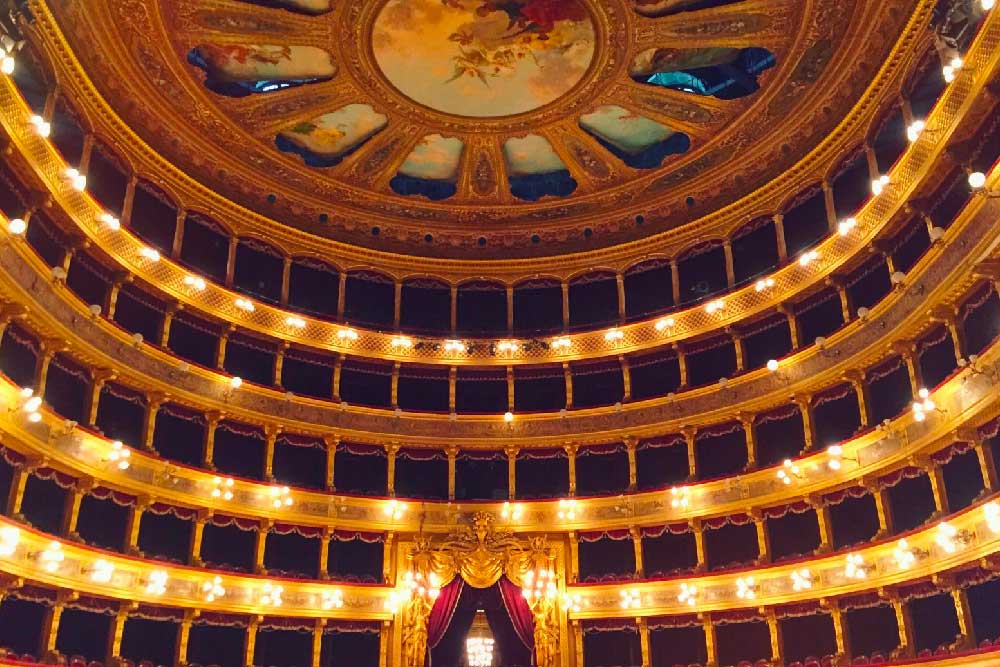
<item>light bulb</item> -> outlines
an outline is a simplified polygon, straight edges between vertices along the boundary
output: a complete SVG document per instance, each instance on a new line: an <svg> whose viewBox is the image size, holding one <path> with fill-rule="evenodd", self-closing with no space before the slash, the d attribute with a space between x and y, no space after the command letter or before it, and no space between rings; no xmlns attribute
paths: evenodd
<svg viewBox="0 0 1000 667"><path fill-rule="evenodd" d="M969 173L968 182L971 188L975 190L981 189L985 186L986 180L986 175L982 172L976 172Z"/></svg>
<svg viewBox="0 0 1000 667"><path fill-rule="evenodd" d="M767 363L767 369L771 372L777 372L779 365L778 361L774 359L770 359Z"/></svg>
<svg viewBox="0 0 1000 667"><path fill-rule="evenodd" d="M21 218L13 218L8 223L8 232L14 235L20 235L25 233L28 224Z"/></svg>

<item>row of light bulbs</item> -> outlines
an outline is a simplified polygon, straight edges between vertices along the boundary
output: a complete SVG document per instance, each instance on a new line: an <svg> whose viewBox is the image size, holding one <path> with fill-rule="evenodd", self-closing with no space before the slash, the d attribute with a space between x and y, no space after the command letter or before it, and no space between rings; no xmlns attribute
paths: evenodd
<svg viewBox="0 0 1000 667"><path fill-rule="evenodd" d="M66 556L61 542L52 540L40 551L28 554L46 573L55 574L62 569L66 561ZM97 558L91 563L82 567L80 571L93 583L111 584L117 568L114 563L103 558ZM141 578L141 586L147 595L161 596L166 593L169 582L169 575L165 570L154 569ZM257 605L264 607L279 607L283 605L284 586L265 581L256 593ZM223 577L216 575L202 583L198 589L201 600L210 604L227 596L227 590ZM10 558L15 554L21 540L21 530L13 526L2 526L0 530L0 558ZM323 610L339 609L344 606L343 591L338 588L332 589L328 587L320 592L318 606Z"/></svg>

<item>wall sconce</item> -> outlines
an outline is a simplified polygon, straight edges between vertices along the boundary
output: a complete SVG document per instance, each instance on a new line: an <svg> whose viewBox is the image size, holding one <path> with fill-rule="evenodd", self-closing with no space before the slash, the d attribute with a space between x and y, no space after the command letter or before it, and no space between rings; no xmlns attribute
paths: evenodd
<svg viewBox="0 0 1000 667"><path fill-rule="evenodd" d="M790 459L786 459L783 463L782 467L776 473L777 478L785 485L790 485L793 483L793 479L798 480L804 479L804 475L799 466Z"/></svg>
<svg viewBox="0 0 1000 667"><path fill-rule="evenodd" d="M523 508L521 504L513 504L509 502L504 502L503 506L500 513L501 518L508 521L519 521L523 513Z"/></svg>
<svg viewBox="0 0 1000 667"><path fill-rule="evenodd" d="M678 602L692 607L697 604L698 590L696 586L685 583L682 583L680 594L678 596Z"/></svg>
<svg viewBox="0 0 1000 667"><path fill-rule="evenodd" d="M391 347L397 350L408 350L412 348L413 344L412 340L408 337L402 336L397 336L391 339Z"/></svg>
<svg viewBox="0 0 1000 667"><path fill-rule="evenodd" d="M260 606L271 607L280 607L283 603L283 587L279 585L274 585L267 581L262 587L259 602Z"/></svg>
<svg viewBox="0 0 1000 667"><path fill-rule="evenodd" d="M966 530L959 530L947 522L943 522L938 525L935 538L935 543L945 552L949 554L955 553L959 548L967 545L973 540L973 534Z"/></svg>
<svg viewBox="0 0 1000 667"><path fill-rule="evenodd" d="M406 508L405 504L393 499L387 502L383 509L385 515L395 521L402 519L406 512Z"/></svg>
<svg viewBox="0 0 1000 667"><path fill-rule="evenodd" d="M977 172L968 171L968 183L974 194L991 198L996 198L1000 197L1000 193L991 189L986 188L986 175L982 172Z"/></svg>
<svg viewBox="0 0 1000 667"><path fill-rule="evenodd" d="M285 320L286 325L292 328L303 330L306 326L306 321L302 318L295 316L288 316Z"/></svg>
<svg viewBox="0 0 1000 667"><path fill-rule="evenodd" d="M690 491L688 487L673 487L670 492L671 498L671 507L675 509L685 510L689 507L691 500L690 495Z"/></svg>
<svg viewBox="0 0 1000 667"><path fill-rule="evenodd" d="M91 581L96 583L109 584L112 578L116 567L111 563L103 559L99 559L94 562L92 567L82 572L88 574Z"/></svg>
<svg viewBox="0 0 1000 667"><path fill-rule="evenodd" d="M53 573L57 571L65 559L65 555L62 549L61 543L57 541L51 541L45 549L35 555L35 557L42 567L46 572Z"/></svg>
<svg viewBox="0 0 1000 667"><path fill-rule="evenodd" d="M129 470L130 464L131 450L123 445L120 440L116 440L111 443L111 450L108 455L106 461L115 464L118 469L122 471Z"/></svg>
<svg viewBox="0 0 1000 667"><path fill-rule="evenodd" d="M237 308L245 312L251 313L255 312L255 306L252 301L245 298L236 298L234 304Z"/></svg>
<svg viewBox="0 0 1000 667"><path fill-rule="evenodd" d="M844 574L848 579L854 579L861 580L866 579L869 573L875 569L874 565L866 563L862 554L848 554L846 560Z"/></svg>
<svg viewBox="0 0 1000 667"><path fill-rule="evenodd" d="M234 485L234 480L231 478L224 479L220 477L216 476L213 480L214 487L211 493L211 497L228 501L232 499L234 495L232 489Z"/></svg>
<svg viewBox="0 0 1000 667"><path fill-rule="evenodd" d="M121 227L120 220L112 214L105 212L99 216L100 221L104 223L107 226L113 231L119 231Z"/></svg>
<svg viewBox="0 0 1000 667"><path fill-rule="evenodd" d="M342 590L336 589L332 591L324 590L321 594L321 608L326 611L336 608L337 609L342 608L344 604Z"/></svg>
<svg viewBox="0 0 1000 667"><path fill-rule="evenodd" d="M359 337L357 331L351 328L342 328L337 331L336 336L339 342L346 344L352 342L357 341Z"/></svg>
<svg viewBox="0 0 1000 667"><path fill-rule="evenodd" d="M145 591L147 595L160 596L165 594L169 577L167 572L163 570L153 570L149 575L145 583Z"/></svg>
<svg viewBox="0 0 1000 667"><path fill-rule="evenodd" d="M567 337L561 337L554 339L551 343L551 348L555 351L564 351L568 350L571 346L571 339Z"/></svg>
<svg viewBox="0 0 1000 667"><path fill-rule="evenodd" d="M718 299L709 302L705 307L706 313L710 315L720 312L725 309L725 303L722 299Z"/></svg>
<svg viewBox="0 0 1000 667"><path fill-rule="evenodd" d="M987 527L992 533L1000 533L1000 504L996 501L987 502L983 507L983 509Z"/></svg>
<svg viewBox="0 0 1000 667"><path fill-rule="evenodd" d="M604 339L606 343L612 344L621 342L623 340L624 334L621 330L616 328L612 328L604 334Z"/></svg>
<svg viewBox="0 0 1000 667"><path fill-rule="evenodd" d="M279 509L283 507L291 507L293 504L293 500L290 495L290 488L286 486L280 487L271 487L269 491L272 506L276 509Z"/></svg>
<svg viewBox="0 0 1000 667"><path fill-rule="evenodd" d="M918 558L926 558L930 553L923 549L911 548L906 539L900 539L893 551L893 559L897 567L901 570L907 570L914 566Z"/></svg>
<svg viewBox="0 0 1000 667"><path fill-rule="evenodd" d="M750 600L755 599L757 596L758 588L752 575L747 577L741 577L737 579L737 589L736 594L739 599Z"/></svg>
<svg viewBox="0 0 1000 667"><path fill-rule="evenodd" d="M641 597L638 589L633 589L629 590L621 590L620 593L621 600L620 604L623 609L637 609L642 606Z"/></svg>
<svg viewBox="0 0 1000 667"><path fill-rule="evenodd" d="M808 266L814 262L819 259L819 253L815 250L811 250L801 255L799 259L799 264L804 267Z"/></svg>
<svg viewBox="0 0 1000 667"><path fill-rule="evenodd" d="M517 341L505 340L497 343L496 348L498 352L506 354L514 354L520 350L520 345Z"/></svg>
<svg viewBox="0 0 1000 667"><path fill-rule="evenodd" d="M920 118L912 122L907 128L907 138L910 143L915 143L920 137L923 132L926 128L926 122Z"/></svg>
<svg viewBox="0 0 1000 667"><path fill-rule="evenodd" d="M828 457L827 465L830 470L837 471L843 469L843 461L849 461L854 463L860 467L860 460L856 457L849 457L844 455L843 447L839 445L832 445L826 449Z"/></svg>
<svg viewBox="0 0 1000 667"><path fill-rule="evenodd" d="M215 576L212 580L205 582L202 587L202 591L206 602L211 603L217 599L225 596L226 592L225 588L222 585L222 580L220 576Z"/></svg>
<svg viewBox="0 0 1000 667"><path fill-rule="evenodd" d="M160 252L152 248L147 247L143 247L138 250L138 254L143 258L152 262L159 262L161 258Z"/></svg>
<svg viewBox="0 0 1000 667"><path fill-rule="evenodd" d="M775 282L773 278L765 278L757 281L755 285L755 292L760 293L775 286Z"/></svg>
<svg viewBox="0 0 1000 667"><path fill-rule="evenodd" d="M15 218L8 220L7 229L9 233L15 236L19 236L25 234L27 227L26 221L21 218Z"/></svg>
<svg viewBox="0 0 1000 667"><path fill-rule="evenodd" d="M576 500L570 499L561 499L559 502L559 509L557 515L560 520L566 520L571 521L576 519Z"/></svg>
<svg viewBox="0 0 1000 667"><path fill-rule="evenodd" d="M955 57L947 64L942 67L942 75L947 84L954 81L957 76L957 74L962 68L964 64L963 60L959 57Z"/></svg>
<svg viewBox="0 0 1000 667"><path fill-rule="evenodd" d="M667 318L662 318L656 322L655 327L656 331L661 332L666 330L671 329L675 326L676 322L673 317L665 317Z"/></svg>
<svg viewBox="0 0 1000 667"><path fill-rule="evenodd" d="M38 115L36 114L29 117L29 123L34 127L37 134L42 137L45 138L49 137L51 133L51 124Z"/></svg>
<svg viewBox="0 0 1000 667"><path fill-rule="evenodd" d="M813 587L814 579L813 575L807 567L799 570L793 571L791 575L792 587L794 591L810 590Z"/></svg>
<svg viewBox="0 0 1000 667"><path fill-rule="evenodd" d="M12 526L5 526L0 529L0 557L10 557L15 553L20 541L20 529Z"/></svg>
<svg viewBox="0 0 1000 667"><path fill-rule="evenodd" d="M843 220L838 223L838 232L840 236L847 236L852 230L856 228L857 224L856 218L851 217Z"/></svg>
<svg viewBox="0 0 1000 667"><path fill-rule="evenodd" d="M582 596L579 594L575 594L571 595L567 593L562 596L561 606L564 611L568 613L578 613L582 609L583 603Z"/></svg>
<svg viewBox="0 0 1000 667"><path fill-rule="evenodd" d="M871 182L871 189L874 196L878 196L882 194L887 186L890 184L890 179L888 175L882 175Z"/></svg>
<svg viewBox="0 0 1000 667"><path fill-rule="evenodd" d="M926 414L930 412L936 412L944 414L943 410L939 409L930 397L929 391L925 388L921 388L918 392L917 400L912 403L912 411L915 422L923 422L926 418Z"/></svg>

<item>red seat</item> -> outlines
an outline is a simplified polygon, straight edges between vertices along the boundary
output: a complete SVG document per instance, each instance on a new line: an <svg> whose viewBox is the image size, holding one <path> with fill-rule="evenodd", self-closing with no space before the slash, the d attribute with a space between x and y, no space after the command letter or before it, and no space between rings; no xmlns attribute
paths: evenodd
<svg viewBox="0 0 1000 667"><path fill-rule="evenodd" d="M815 658L807 659L805 663L804 662L804 667L822 667L820 661Z"/></svg>
<svg viewBox="0 0 1000 667"><path fill-rule="evenodd" d="M979 648L981 649L985 649L990 648L994 645L993 644L990 639L985 639L980 643Z"/></svg>
<svg viewBox="0 0 1000 667"><path fill-rule="evenodd" d="M856 657L852 663L852 665L857 666L862 666L869 665L868 658L864 656Z"/></svg>
<svg viewBox="0 0 1000 667"><path fill-rule="evenodd" d="M917 653L917 657L919 658L923 658L932 657L933 653L930 649L923 649Z"/></svg>
<svg viewBox="0 0 1000 667"><path fill-rule="evenodd" d="M21 658L20 659L21 662L34 663L36 662L34 655L28 654L22 654Z"/></svg>
<svg viewBox="0 0 1000 667"><path fill-rule="evenodd" d="M796 661L787 665L787 667L803 667L803 663L798 661Z"/></svg>

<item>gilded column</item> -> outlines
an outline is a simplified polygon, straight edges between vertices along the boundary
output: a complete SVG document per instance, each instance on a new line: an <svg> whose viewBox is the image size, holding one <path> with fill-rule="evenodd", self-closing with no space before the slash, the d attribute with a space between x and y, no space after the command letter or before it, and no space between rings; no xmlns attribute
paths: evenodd
<svg viewBox="0 0 1000 667"><path fill-rule="evenodd" d="M573 531L568 532L569 552L569 564L568 583L578 583L579 579L579 541L577 533Z"/></svg>
<svg viewBox="0 0 1000 667"><path fill-rule="evenodd" d="M159 346L165 349L168 348L171 328L173 319L177 312L183 309L183 305L178 303L171 303L165 308L163 318L161 321Z"/></svg>
<svg viewBox="0 0 1000 667"><path fill-rule="evenodd" d="M576 458L578 447L572 444L566 444L563 448L567 456L568 464L569 488L569 495L574 496L577 490L576 465Z"/></svg>
<svg viewBox="0 0 1000 667"><path fill-rule="evenodd" d="M976 637L971 609L968 598L967 592L964 588L954 587L950 592L954 602L959 629L959 634L965 639L965 645L969 648L973 648L978 645Z"/></svg>
<svg viewBox="0 0 1000 667"><path fill-rule="evenodd" d="M333 372L331 392L331 397L334 402L341 402L340 390L342 370L343 363L345 355L339 354L335 359Z"/></svg>
<svg viewBox="0 0 1000 667"><path fill-rule="evenodd" d="M849 659L851 652L850 631L845 612L839 606L836 600L830 602L830 613L834 629L838 657L842 655L845 659Z"/></svg>
<svg viewBox="0 0 1000 667"><path fill-rule="evenodd" d="M312 638L311 667L320 667L321 663L322 647L322 642L327 620L324 618L317 618L313 629Z"/></svg>
<svg viewBox="0 0 1000 667"><path fill-rule="evenodd" d="M230 324L219 336L217 341L216 356L216 369L225 372L225 364L226 352L229 336L235 331L235 327Z"/></svg>
<svg viewBox="0 0 1000 667"><path fill-rule="evenodd" d="M333 534L333 529L328 526L323 528L320 538L320 547L318 567L318 575L321 580L327 580L330 578L329 569L329 549Z"/></svg>
<svg viewBox="0 0 1000 667"><path fill-rule="evenodd" d="M704 529L704 525L700 519L692 519L689 524L694 535L695 540L697 564L697 572L703 572L707 571L707 556Z"/></svg>
<svg viewBox="0 0 1000 667"><path fill-rule="evenodd" d="M91 479L79 479L71 490L66 495L62 518L61 535L69 539L78 538L77 531L77 526L83 498L86 493L93 489L95 482Z"/></svg>
<svg viewBox="0 0 1000 667"><path fill-rule="evenodd" d="M57 640L61 619L66 603L78 599L78 594L70 591L60 591L51 607L45 608L43 615L42 628L39 636L40 644L38 654L44 660L50 659L56 655Z"/></svg>
<svg viewBox="0 0 1000 667"><path fill-rule="evenodd" d="M91 428L96 427L97 418L100 402L101 393L106 383L116 378L117 374L109 369L95 369L91 375L91 384L86 406L86 425Z"/></svg>
<svg viewBox="0 0 1000 667"><path fill-rule="evenodd" d="M817 496L809 499L811 505L816 514L819 536L820 534L820 550L825 553L833 550L834 542L832 519L830 509L827 505L823 503L821 498Z"/></svg>
<svg viewBox="0 0 1000 667"><path fill-rule="evenodd" d="M122 212L120 221L122 225L126 227L130 225L136 188L138 180L137 176L133 173L128 181L122 207Z"/></svg>
<svg viewBox="0 0 1000 667"><path fill-rule="evenodd" d="M457 285L452 285L450 288L450 330L454 336L457 329L457 307L458 289Z"/></svg>
<svg viewBox="0 0 1000 667"><path fill-rule="evenodd" d="M937 514L942 517L950 513L950 509L944 477L943 467L935 464L929 459L921 462L921 466L927 474L930 484Z"/></svg>
<svg viewBox="0 0 1000 667"><path fill-rule="evenodd" d="M625 441L629 470L629 491L635 491L637 487L637 451L638 439L633 436L626 436Z"/></svg>
<svg viewBox="0 0 1000 667"><path fill-rule="evenodd" d="M265 439L264 473L263 478L266 481L274 481L274 462L277 436L282 432L282 427L277 424L270 423L265 425L264 431Z"/></svg>
<svg viewBox="0 0 1000 667"><path fill-rule="evenodd" d="M509 335L512 335L514 324L514 291L513 286L508 285L506 288L506 315L507 331Z"/></svg>
<svg viewBox="0 0 1000 667"><path fill-rule="evenodd" d="M122 602L115 616L109 625L109 629L105 659L105 665L114 665L114 661L120 657L123 634L129 611L137 607L137 603L131 602Z"/></svg>
<svg viewBox="0 0 1000 667"><path fill-rule="evenodd" d="M183 618L178 626L175 642L174 661L174 667L181 667L188 664L188 649L190 638L190 634L193 622L200 614L200 610L193 609L185 610Z"/></svg>
<svg viewBox="0 0 1000 667"><path fill-rule="evenodd" d="M283 367L286 353L290 346L288 341L282 341L276 351L273 369L273 378L272 382L275 387L281 388L283 385Z"/></svg>
<svg viewBox="0 0 1000 667"><path fill-rule="evenodd" d="M916 397L920 391L924 386L916 345L911 341L898 341L892 344L893 351L900 355L906 366L911 386L912 396Z"/></svg>
<svg viewBox="0 0 1000 667"><path fill-rule="evenodd" d="M623 377L623 402L631 401L632 397L631 377L628 359L623 355L619 355L618 359Z"/></svg>
<svg viewBox="0 0 1000 667"><path fill-rule="evenodd" d="M829 230L836 230L837 226L837 215L832 184L828 180L824 179L822 183L822 187L824 195L824 201L828 225Z"/></svg>
<svg viewBox="0 0 1000 667"><path fill-rule="evenodd" d="M519 450L515 447L506 447L505 452L507 457L508 471L508 497L512 502L516 497L516 463Z"/></svg>
<svg viewBox="0 0 1000 667"><path fill-rule="evenodd" d="M342 322L344 320L346 295L346 286L347 272L342 270L338 275L337 311L337 319Z"/></svg>
<svg viewBox="0 0 1000 667"><path fill-rule="evenodd" d="M572 626L573 640L575 663L576 667L584 667L585 662L582 626L578 620L572 620Z"/></svg>
<svg viewBox="0 0 1000 667"><path fill-rule="evenodd" d="M228 287L232 287L234 280L236 253L238 241L236 236L231 236L229 240L225 279L225 285ZM253 663L245 663L249 665Z"/></svg>
<svg viewBox="0 0 1000 667"><path fill-rule="evenodd" d="M573 408L573 387L571 371L568 363L564 362L562 365L564 377L566 398L566 410Z"/></svg>
<svg viewBox="0 0 1000 667"><path fill-rule="evenodd" d="M680 281L678 264L676 259L671 259L670 261L672 296L672 301L675 306L680 305Z"/></svg>
<svg viewBox="0 0 1000 667"><path fill-rule="evenodd" d="M212 411L205 414L205 428L202 447L202 463L204 467L214 470L214 449L216 429L224 416L220 411Z"/></svg>
<svg viewBox="0 0 1000 667"><path fill-rule="evenodd" d="M340 436L324 436L324 444L326 452L326 464L325 487L328 492L335 492L335 465L337 449L340 443Z"/></svg>
<svg viewBox="0 0 1000 667"><path fill-rule="evenodd" d="M618 316L620 322L624 322L626 318L626 295L624 281L624 275L621 273L616 273L616 280L618 303Z"/></svg>
<svg viewBox="0 0 1000 667"><path fill-rule="evenodd" d="M706 667L716 667L718 664L718 657L717 642L716 627L712 621L708 613L701 615L705 637L706 647Z"/></svg>
<svg viewBox="0 0 1000 667"><path fill-rule="evenodd" d="M158 412L161 407L166 401L166 395L160 392L152 392L146 395L146 411L144 416L143 435L141 446L145 451L153 451L154 447L154 443L156 420Z"/></svg>
<svg viewBox="0 0 1000 667"><path fill-rule="evenodd" d="M457 368L453 366L449 368L449 375L448 379L449 385L449 413L456 413L456 401L457 379Z"/></svg>
<svg viewBox="0 0 1000 667"><path fill-rule="evenodd" d="M687 358L684 346L680 343L675 343L674 346L677 356L679 372L679 388L687 388L689 384L689 376L687 362Z"/></svg>
<svg viewBox="0 0 1000 667"><path fill-rule="evenodd" d="M776 308L779 312L785 315L789 327L790 341L792 350L798 350L801 346L800 336L797 319L793 304L788 304L782 303Z"/></svg>
<svg viewBox="0 0 1000 667"><path fill-rule="evenodd" d="M5 515L10 518L17 518L21 516L24 495L29 477L33 471L37 468L37 464L30 466L23 466L14 468L7 499Z"/></svg>
<svg viewBox="0 0 1000 667"><path fill-rule="evenodd" d="M124 553L129 554L137 554L139 551L138 546L138 542L142 518L145 512L151 504L151 499L147 497L137 497L135 501L129 509L126 524L126 528L124 540Z"/></svg>
<svg viewBox="0 0 1000 667"><path fill-rule="evenodd" d="M981 473L986 491L991 494L1000 490L1000 481L998 481L998 475L997 468L993 454L993 443L979 439L974 442L974 447L980 467Z"/></svg>
<svg viewBox="0 0 1000 667"><path fill-rule="evenodd" d="M565 281L561 283L562 303L562 312L563 326L564 330L568 329L570 321L569 283Z"/></svg>
<svg viewBox="0 0 1000 667"><path fill-rule="evenodd" d="M269 519L262 519L255 530L254 559L254 574L266 574L265 561L267 538L270 531L273 526L273 522Z"/></svg>
<svg viewBox="0 0 1000 667"><path fill-rule="evenodd" d="M132 281L132 275L125 272L117 272L113 277L103 308L104 313L109 321L114 321L119 294L121 289L124 284Z"/></svg>
<svg viewBox="0 0 1000 667"><path fill-rule="evenodd" d="M398 444L392 444L386 445L387 463L387 490L389 496L395 496L395 480L396 458L398 452L400 448Z"/></svg>
<svg viewBox="0 0 1000 667"><path fill-rule="evenodd" d="M398 409L398 391L401 363L397 361L393 365L391 373L390 396L390 407L394 409Z"/></svg>
<svg viewBox="0 0 1000 667"><path fill-rule="evenodd" d="M793 401L799 409L800 414L803 426L804 451L809 451L813 449L815 442L815 432L813 414L812 397L808 395L793 396Z"/></svg>
<svg viewBox="0 0 1000 667"><path fill-rule="evenodd" d="M57 352L65 349L65 345L56 339L44 339L40 342L39 349L40 353L36 361L36 365L34 377L34 395L40 397L44 398L48 373L51 362Z"/></svg>
<svg viewBox="0 0 1000 667"><path fill-rule="evenodd" d="M726 327L726 331L729 335L733 343L736 362L736 371L739 372L746 370L745 355L745 348L743 340L738 331L732 327Z"/></svg>
<svg viewBox="0 0 1000 667"><path fill-rule="evenodd" d="M906 603L896 596L892 596L890 600L896 617L899 635L900 653L902 656L913 657L915 645L913 631L913 622L910 610Z"/></svg>
<svg viewBox="0 0 1000 667"><path fill-rule="evenodd" d="M756 511L750 513L756 528L758 547L758 562L764 564L772 562L772 553L770 537L767 527L766 518Z"/></svg>
<svg viewBox="0 0 1000 667"><path fill-rule="evenodd" d="M292 261L290 256L283 256L281 287L279 302L280 306L287 306L289 301L290 287L290 276Z"/></svg>
<svg viewBox="0 0 1000 667"><path fill-rule="evenodd" d="M251 616L248 621L244 637L243 654L243 665L248 666L255 665L254 660L256 640L259 626L263 619L261 616Z"/></svg>
<svg viewBox="0 0 1000 667"><path fill-rule="evenodd" d="M394 281L394 307L393 324L394 330L398 330L400 326L401 318L402 288L402 282L398 279Z"/></svg>
<svg viewBox="0 0 1000 667"><path fill-rule="evenodd" d="M843 320L845 324L850 322L852 318L851 313L851 309L850 296L848 292L844 278L840 276L829 276L826 280L827 284L835 288L838 294L840 301Z"/></svg>
<svg viewBox="0 0 1000 667"><path fill-rule="evenodd" d="M642 667L651 667L652 663L651 657L650 636L647 621L645 617L641 617L636 619L639 631L642 662Z"/></svg>
<svg viewBox="0 0 1000 667"><path fill-rule="evenodd" d="M699 470L698 472L696 443L697 427L686 426L681 431L686 441L689 473L689 480L693 481L698 479Z"/></svg>
<svg viewBox="0 0 1000 667"><path fill-rule="evenodd" d="M783 215L779 213L772 216L776 234L777 250L779 260L779 264L784 264L787 260L787 247L783 219Z"/></svg>
<svg viewBox="0 0 1000 667"><path fill-rule="evenodd" d="M734 287L736 282L735 275L734 259L733 255L732 240L727 238L724 242L723 246L724 252L726 278L727 280L727 286L730 290Z"/></svg>
<svg viewBox="0 0 1000 667"><path fill-rule="evenodd" d="M865 376L863 371L857 370L852 370L844 373L844 379L850 382L855 392L857 399L861 427L864 428L870 426L870 403L868 386L865 382Z"/></svg>
<svg viewBox="0 0 1000 667"><path fill-rule="evenodd" d="M192 527L191 538L189 546L188 560L188 564L192 566L199 567L203 565L201 557L201 550L205 526L212 516L212 512L207 510L199 510Z"/></svg>
<svg viewBox="0 0 1000 667"><path fill-rule="evenodd" d="M645 577L645 573L641 531L634 526L630 530L631 539L633 543L635 563L635 572L637 580Z"/></svg>
<svg viewBox="0 0 1000 667"><path fill-rule="evenodd" d="M515 409L515 390L514 371L512 366L508 366L506 369L507 395L507 410L513 412Z"/></svg>
<svg viewBox="0 0 1000 667"><path fill-rule="evenodd" d="M781 665L785 663L783 643L783 635L780 622L776 615L774 608L769 608L766 613L766 620L768 627L770 639L772 660L773 664Z"/></svg>
<svg viewBox="0 0 1000 667"><path fill-rule="evenodd" d="M448 500L455 500L456 490L456 463L458 448L454 446L448 446L446 450L448 470Z"/></svg>
<svg viewBox="0 0 1000 667"><path fill-rule="evenodd" d="M744 431L747 450L747 469L752 469L756 467L758 462L758 452L757 433L755 419L755 415L743 412L741 412L738 417Z"/></svg>
<svg viewBox="0 0 1000 667"><path fill-rule="evenodd" d="M895 530L892 509L887 489L883 488L875 488L870 490L874 498L879 522L879 536L888 536L894 534Z"/></svg>

